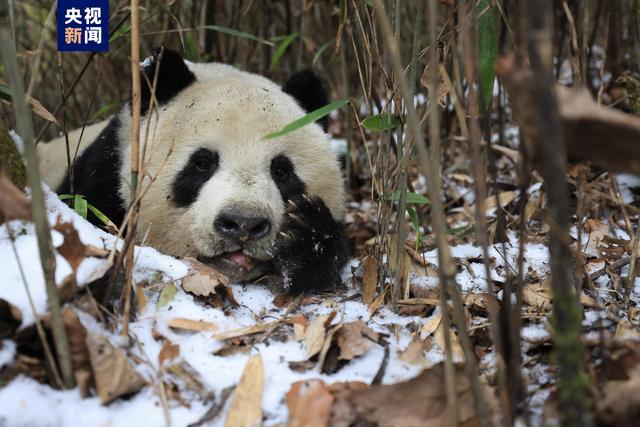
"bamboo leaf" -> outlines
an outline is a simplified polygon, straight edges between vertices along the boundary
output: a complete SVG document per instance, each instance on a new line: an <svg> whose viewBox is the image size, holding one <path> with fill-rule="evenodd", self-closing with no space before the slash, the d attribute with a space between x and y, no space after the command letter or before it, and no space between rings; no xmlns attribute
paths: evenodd
<svg viewBox="0 0 640 427"><path fill-rule="evenodd" d="M350 100L344 99L335 101L309 113L306 115L284 126L281 130L267 134L262 138L268 139L283 136L320 119L331 113L333 111L347 104Z"/></svg>
<svg viewBox="0 0 640 427"><path fill-rule="evenodd" d="M399 116L387 114L386 113L367 117L362 121L362 125L367 129L371 131L384 131L396 128L400 124L400 120Z"/></svg>
<svg viewBox="0 0 640 427"><path fill-rule="evenodd" d="M284 54L289 45L298 37L299 33L296 32L289 35L282 39L278 45L273 55L272 54L270 69L273 70L278 63L281 58Z"/></svg>
<svg viewBox="0 0 640 427"><path fill-rule="evenodd" d="M495 78L495 65L497 57L497 34L495 17L493 9L491 6L491 0L479 0L476 7L477 17L478 48L479 66L480 102L482 111L487 111L493 97L493 89Z"/></svg>
<svg viewBox="0 0 640 427"><path fill-rule="evenodd" d="M260 43L265 44L272 46L274 45L274 43L249 33L218 25L206 25L198 28L203 28L219 32L236 37L243 38L255 41Z"/></svg>
<svg viewBox="0 0 640 427"><path fill-rule="evenodd" d="M424 196L420 195L416 193L407 191L406 194L406 204L429 204L430 202L428 198ZM388 199L394 202L398 202L400 198L400 191L396 190L393 194L388 197Z"/></svg>
<svg viewBox="0 0 640 427"><path fill-rule="evenodd" d="M74 198L74 211L83 218L86 219L87 217L87 202L84 198L83 196L76 194Z"/></svg>

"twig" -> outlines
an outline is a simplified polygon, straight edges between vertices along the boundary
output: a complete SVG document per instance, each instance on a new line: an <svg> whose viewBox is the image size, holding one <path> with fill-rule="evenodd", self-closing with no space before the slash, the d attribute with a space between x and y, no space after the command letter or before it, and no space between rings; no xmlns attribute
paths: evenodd
<svg viewBox="0 0 640 427"><path fill-rule="evenodd" d="M37 333L43 347L46 359L53 376L53 380L57 387L62 388L63 384L59 371L54 359L51 350L47 341L46 334L34 304L33 300L23 268L22 263L19 257L15 243L15 236L10 224L7 222L7 228L12 248L24 287L31 310L34 316L35 325Z"/></svg>
<svg viewBox="0 0 640 427"><path fill-rule="evenodd" d="M45 280L48 300L51 312L52 331L63 380L66 387L72 388L75 382L73 375L69 345L62 315L60 300L55 281L55 270L56 266L44 199L40 178L38 160L34 139L30 111L27 109L22 77L19 71L14 44L10 32L7 20L8 14L7 3L3 1L0 5L0 47L5 66L5 74L9 78L16 118L16 124L24 143L27 166L27 179L31 189L32 209L32 215L37 233L40 258Z"/></svg>

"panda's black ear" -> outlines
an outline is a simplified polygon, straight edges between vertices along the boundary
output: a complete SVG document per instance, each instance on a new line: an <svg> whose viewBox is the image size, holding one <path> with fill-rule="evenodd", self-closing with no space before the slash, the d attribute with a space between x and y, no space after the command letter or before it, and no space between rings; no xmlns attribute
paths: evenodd
<svg viewBox="0 0 640 427"><path fill-rule="evenodd" d="M195 81L195 76L188 68L183 58L178 52L162 47L158 47L154 51L152 56L146 59L141 66L141 113L145 114L149 106L153 84L157 68L157 81L155 93L155 97L160 105L169 101L178 93Z"/></svg>
<svg viewBox="0 0 640 427"><path fill-rule="evenodd" d="M329 103L327 85L325 81L310 70L304 70L293 74L283 88L283 91L295 98L303 109L307 112L313 111ZM318 121L326 132L328 125L328 115Z"/></svg>

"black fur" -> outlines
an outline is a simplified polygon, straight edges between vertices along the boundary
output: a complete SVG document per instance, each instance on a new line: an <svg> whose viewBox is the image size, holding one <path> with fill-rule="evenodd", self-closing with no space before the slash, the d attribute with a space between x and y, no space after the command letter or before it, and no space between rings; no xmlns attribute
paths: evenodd
<svg viewBox="0 0 640 427"><path fill-rule="evenodd" d="M197 198L201 188L213 175L216 171L219 165L219 154L205 148L201 148L192 153L188 162L176 177L172 184L173 202L180 207L186 207L192 204Z"/></svg>
<svg viewBox="0 0 640 427"><path fill-rule="evenodd" d="M156 86L155 95L159 105L166 103L182 90L195 81L195 76L188 68L180 54L172 50L161 47L159 47L154 50L151 61L146 66L141 69L141 111L144 115L148 109L151 96L154 78L156 74L156 68L158 68L157 82ZM157 65L160 59L160 66Z"/></svg>
<svg viewBox="0 0 640 427"><path fill-rule="evenodd" d="M303 194L305 190L305 185L295 173L294 165L288 157L284 155L278 155L271 160L270 171L272 178L276 184L282 197L285 202L295 196L299 196Z"/></svg>
<svg viewBox="0 0 640 427"><path fill-rule="evenodd" d="M77 159L74 165L74 194L84 195L89 204L93 205L114 223L120 225L125 216L124 202L118 193L120 178L119 174L121 163L117 133L120 126L119 120L116 116ZM71 191L68 171L63 181L57 189L57 194L70 194ZM99 219L92 214L88 214L88 218L91 223L98 226L104 225Z"/></svg>
<svg viewBox="0 0 640 427"><path fill-rule="evenodd" d="M304 70L294 74L283 87L283 91L296 99L300 105L305 111L310 112L322 107L329 103L329 99L326 87L326 82L310 70ZM318 122L326 132L328 126L328 115L318 121Z"/></svg>
<svg viewBox="0 0 640 427"><path fill-rule="evenodd" d="M340 283L340 272L348 260L349 252L348 242L343 232L343 226L332 218L332 214L320 198L310 198L305 195L300 195L292 198L287 202L288 206L284 221L276 240L276 252L274 256L274 262L279 271L283 274L285 287L289 293L298 294L307 290L318 290L331 288Z"/></svg>

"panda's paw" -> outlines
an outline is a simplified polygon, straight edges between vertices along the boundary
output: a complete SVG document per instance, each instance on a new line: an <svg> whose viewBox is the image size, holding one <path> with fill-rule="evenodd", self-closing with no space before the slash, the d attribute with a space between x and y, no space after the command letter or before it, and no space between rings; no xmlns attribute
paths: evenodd
<svg viewBox="0 0 640 427"><path fill-rule="evenodd" d="M321 199L302 195L288 201L284 220L278 233L275 244L274 262L283 276L284 285L288 292L296 294L308 290L326 289L333 287L339 282L340 271L346 262L348 255L348 246L340 224L334 220L332 214Z"/></svg>

